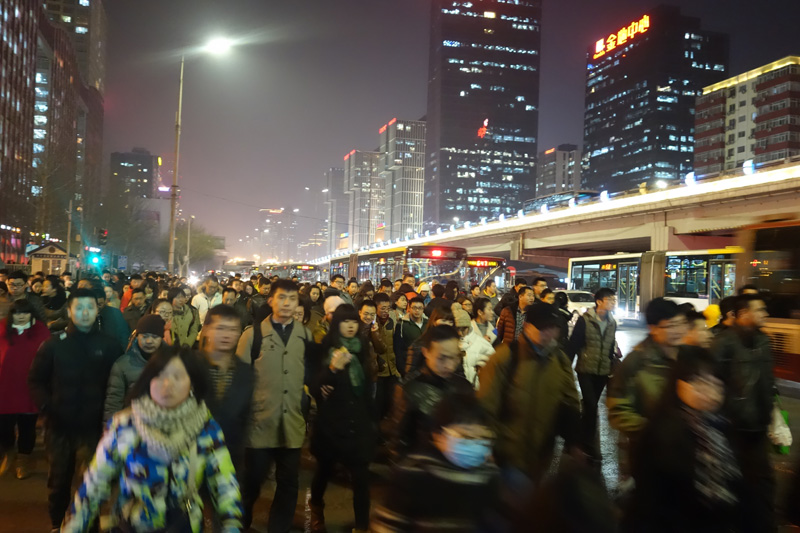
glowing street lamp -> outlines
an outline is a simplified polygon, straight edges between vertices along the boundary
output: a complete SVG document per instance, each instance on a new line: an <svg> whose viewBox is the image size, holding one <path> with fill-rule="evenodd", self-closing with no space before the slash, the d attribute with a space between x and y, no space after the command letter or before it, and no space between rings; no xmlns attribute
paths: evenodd
<svg viewBox="0 0 800 533"><path fill-rule="evenodd" d="M173 173L173 181L171 189L171 207L169 237L168 270L170 274L174 273L175 253L175 231L176 227L175 223L177 207L179 166L180 154L180 139L181 135L184 76L185 53L181 57L179 84L178 109L176 116L175 133L175 157ZM231 40L219 37L210 41L202 50L213 55L221 55L227 53L234 44Z"/></svg>

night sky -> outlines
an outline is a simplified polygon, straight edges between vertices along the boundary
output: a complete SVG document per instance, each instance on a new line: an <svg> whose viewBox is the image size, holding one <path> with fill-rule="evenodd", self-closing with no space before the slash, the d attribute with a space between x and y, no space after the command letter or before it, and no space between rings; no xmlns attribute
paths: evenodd
<svg viewBox="0 0 800 533"><path fill-rule="evenodd" d="M418 120L426 112L429 0L134 0L106 1L109 29L105 132L107 153L141 147L166 157L173 152L180 52L187 52L180 175L184 210L210 231L227 238L229 256L253 254L239 247L238 238L251 233L259 223L258 207L300 208L304 238L326 218L322 204L323 172L331 166L341 166L343 155L353 148L376 149L378 128L394 117ZM599 38L647 12L655 3L632 0L599 1L579 0L544 0L539 140L541 150L562 143L582 143L585 49ZM686 14L702 17L704 28L731 34L730 74L734 75L791 54L800 54L800 0L676 0ZM219 34L244 42L224 58L198 54L194 49Z"/></svg>

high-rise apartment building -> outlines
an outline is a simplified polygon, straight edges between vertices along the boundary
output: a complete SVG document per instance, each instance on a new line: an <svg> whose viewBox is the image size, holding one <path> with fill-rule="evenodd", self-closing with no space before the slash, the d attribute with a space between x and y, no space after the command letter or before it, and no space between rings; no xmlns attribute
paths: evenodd
<svg viewBox="0 0 800 533"><path fill-rule="evenodd" d="M31 209L31 189L33 185L33 140L34 90L36 70L36 46L38 27L38 0L0 0L0 20L2 20L3 34L0 40L0 83L3 93L0 103L0 192L0 260L12 263L22 262L27 238L34 225L35 210Z"/></svg>
<svg viewBox="0 0 800 533"><path fill-rule="evenodd" d="M331 254L342 247L340 241L346 241L349 237L349 202L348 197L345 192L345 186L344 169L332 167L324 173L326 193L325 191L325 202L327 207L328 235L328 249L325 255Z"/></svg>
<svg viewBox="0 0 800 533"><path fill-rule="evenodd" d="M106 61L107 20L102 0L46 0L45 5L48 16L53 24L64 28L70 37L76 54L81 75L85 84L98 90L102 95L105 89Z"/></svg>
<svg viewBox="0 0 800 533"><path fill-rule="evenodd" d="M424 120L415 121L399 120L395 118L379 129L380 143L380 160L379 173L384 186L384 219L378 223L384 223L382 240L386 241L413 235L423 231L423 198L425 163L426 124Z"/></svg>
<svg viewBox="0 0 800 533"><path fill-rule="evenodd" d="M662 5L632 21L628 21L596 41L588 50L583 152L589 165L583 176L583 189L614 192L636 188L645 181L649 186L662 186L682 178L693 169L694 128L694 109L696 97L701 94L702 88L725 78L728 70L729 36L702 29L700 19L683 15L678 7Z"/></svg>
<svg viewBox="0 0 800 533"><path fill-rule="evenodd" d="M380 152L353 150L344 157L344 174L345 192L348 196L348 220L349 248L356 249L370 245L376 241L376 232L378 224L383 222L384 184L379 174Z"/></svg>
<svg viewBox="0 0 800 533"><path fill-rule="evenodd" d="M579 192L581 185L581 153L576 145L564 144L539 153L538 161L535 199L564 192Z"/></svg>
<svg viewBox="0 0 800 533"><path fill-rule="evenodd" d="M110 158L112 194L121 194L128 200L139 198L157 198L157 189L159 181L159 157L142 148L134 148L131 152L123 153L118 152L112 153Z"/></svg>
<svg viewBox="0 0 800 533"><path fill-rule="evenodd" d="M424 216L426 227L449 225L456 216L463 222L515 213L534 189L538 127L541 0L433 0L429 68Z"/></svg>
<svg viewBox="0 0 800 533"><path fill-rule="evenodd" d="M694 162L696 175L701 176L742 167L746 161L752 161L756 166L794 156L800 155L800 56L790 56L704 88L702 96L697 97Z"/></svg>

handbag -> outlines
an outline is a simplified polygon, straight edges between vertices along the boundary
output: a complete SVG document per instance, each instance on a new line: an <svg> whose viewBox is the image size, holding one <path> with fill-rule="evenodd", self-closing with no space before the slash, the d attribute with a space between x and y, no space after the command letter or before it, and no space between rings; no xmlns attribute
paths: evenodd
<svg viewBox="0 0 800 533"><path fill-rule="evenodd" d="M779 395L776 395L772 410L771 421L768 427L768 437L774 446L775 452L781 455L788 455L790 452L790 447L792 443L792 436L788 424L788 412L782 408Z"/></svg>

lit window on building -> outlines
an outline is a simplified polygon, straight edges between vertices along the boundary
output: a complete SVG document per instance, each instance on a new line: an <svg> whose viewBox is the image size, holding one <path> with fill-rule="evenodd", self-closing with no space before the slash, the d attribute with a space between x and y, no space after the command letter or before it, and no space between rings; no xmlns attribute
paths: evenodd
<svg viewBox="0 0 800 533"><path fill-rule="evenodd" d="M76 33L81 34L87 34L88 32L88 28L83 26L76 26L75 31Z"/></svg>

